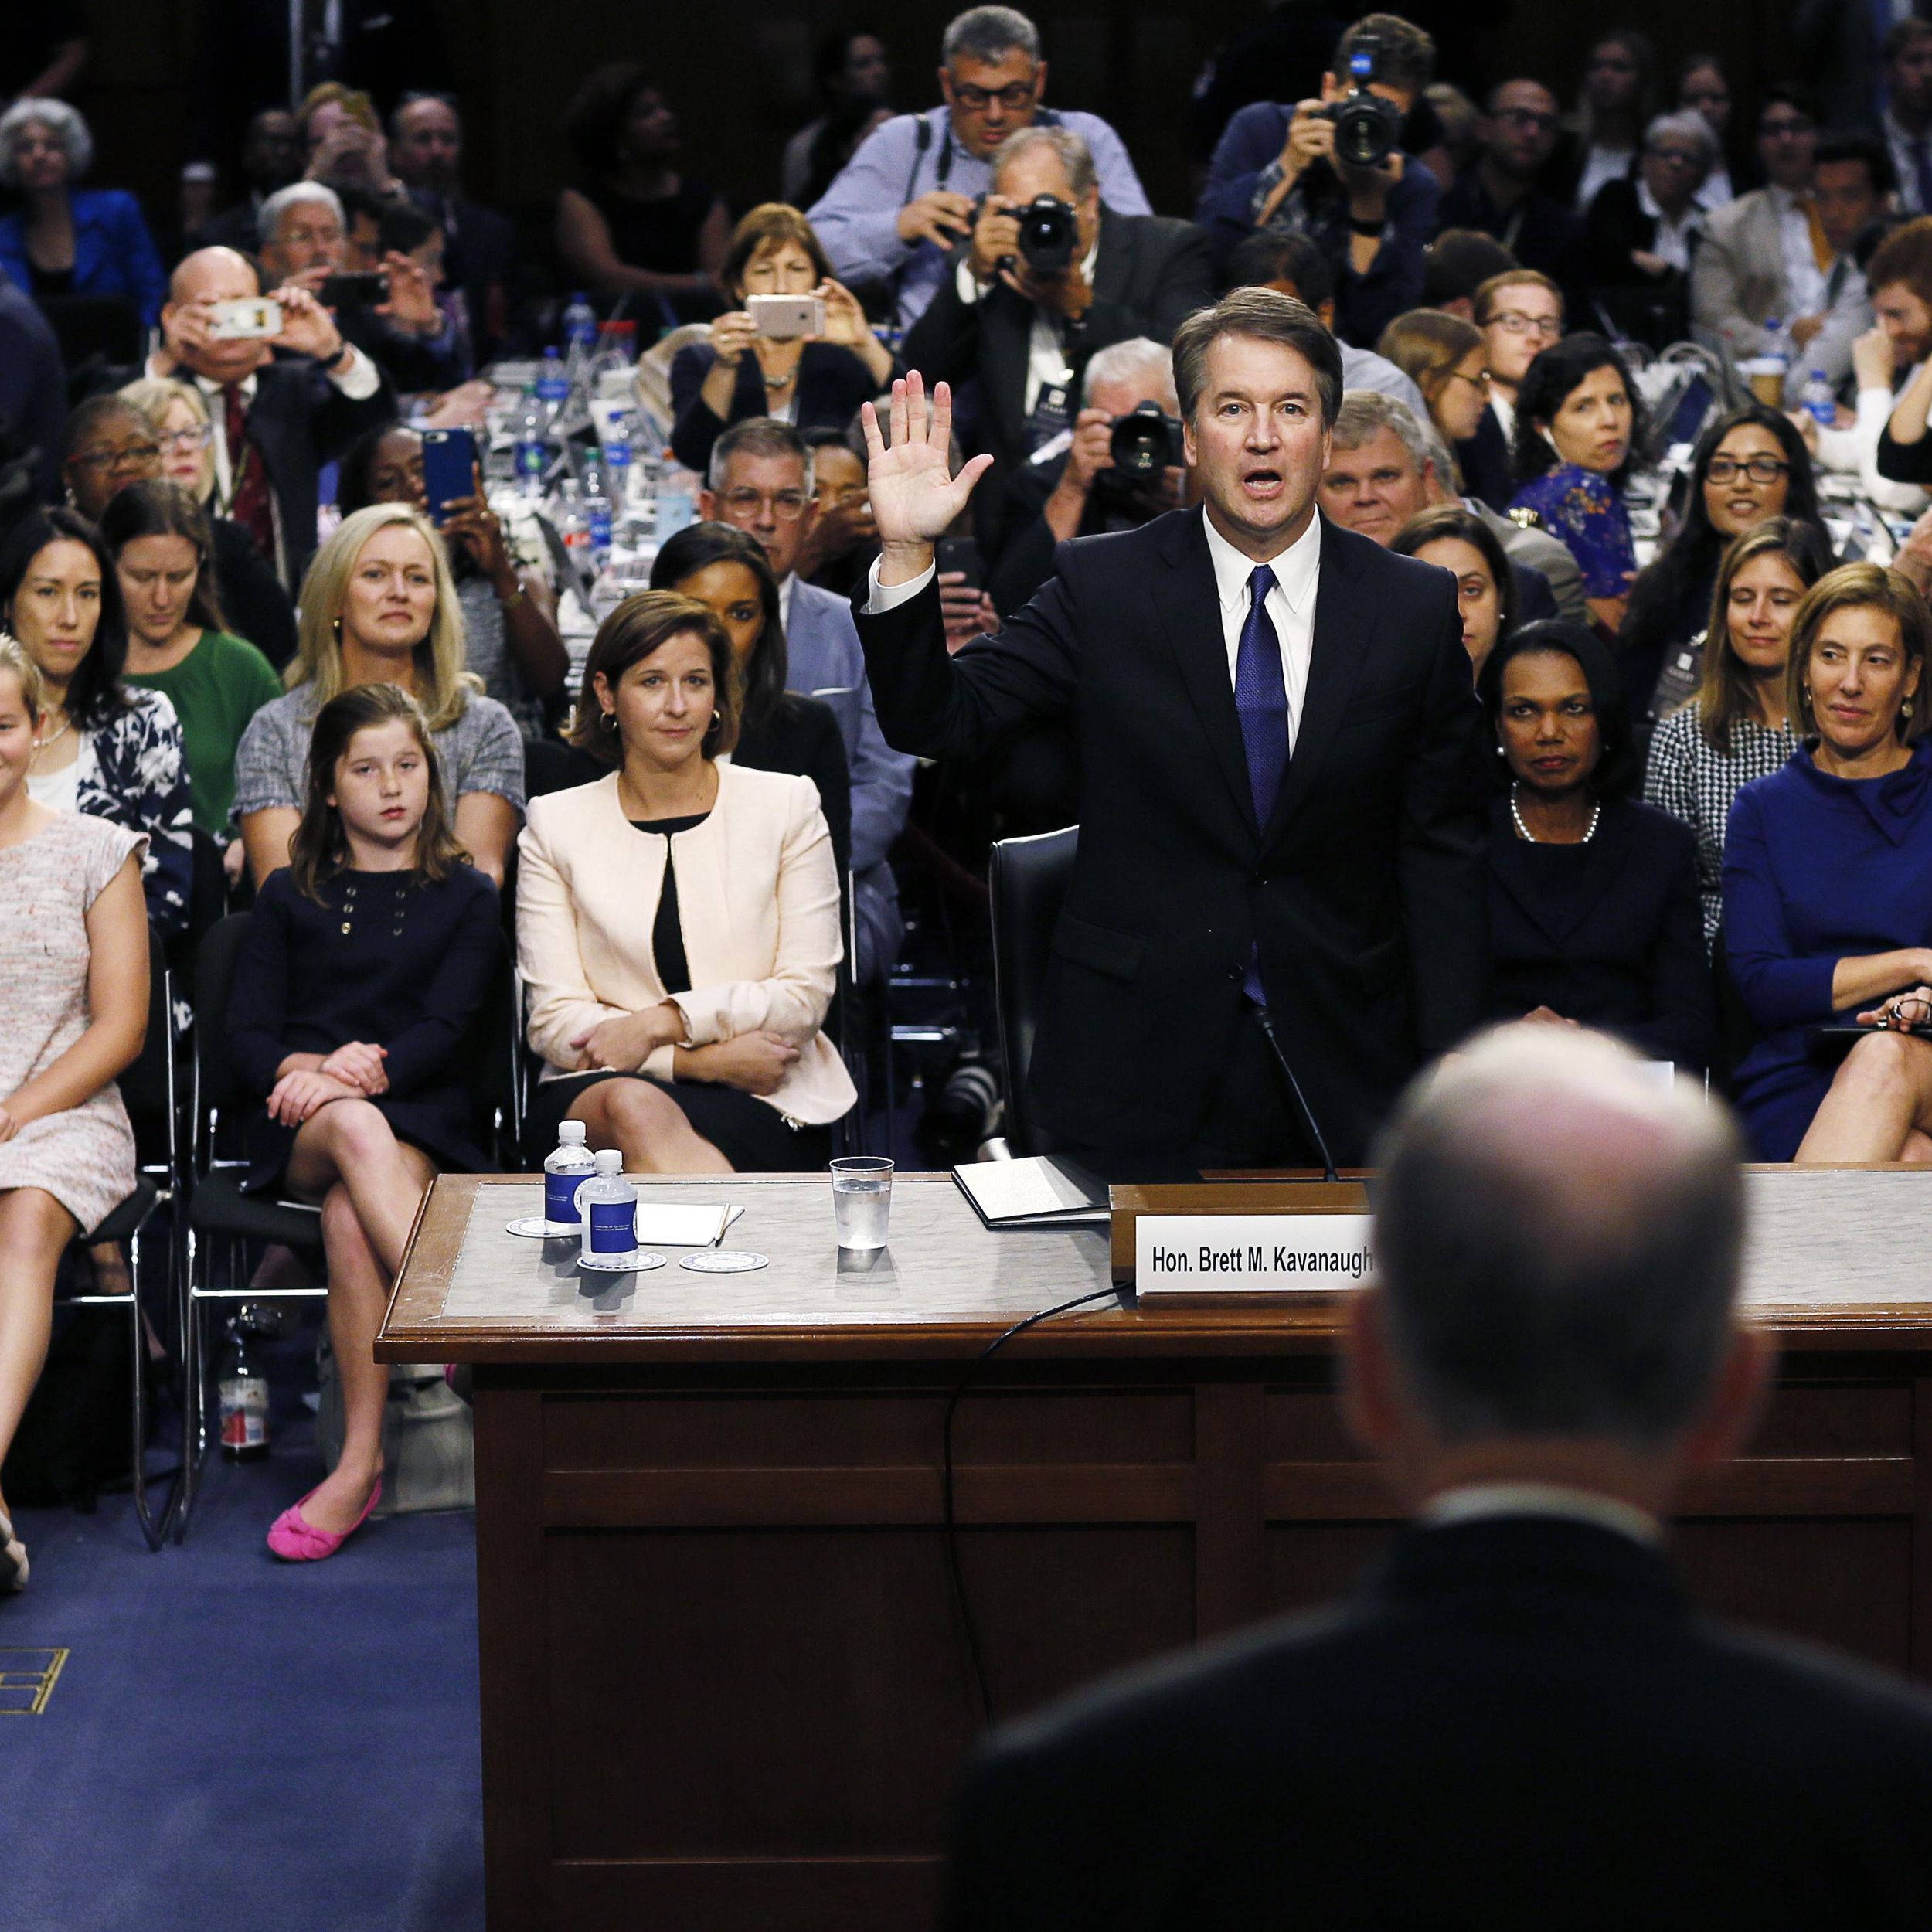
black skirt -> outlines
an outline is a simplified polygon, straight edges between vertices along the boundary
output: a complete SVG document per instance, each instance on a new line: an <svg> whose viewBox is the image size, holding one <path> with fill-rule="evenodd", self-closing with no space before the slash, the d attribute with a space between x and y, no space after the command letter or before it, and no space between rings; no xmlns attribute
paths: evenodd
<svg viewBox="0 0 1932 1932"><path fill-rule="evenodd" d="M540 1082L532 1095L526 1124L526 1155L532 1168L538 1168L555 1147L559 1125L580 1095L601 1082L615 1079L646 1080L673 1099L698 1135L718 1148L738 1172L795 1172L823 1168L831 1158L831 1131L827 1126L791 1127L777 1111L758 1097L726 1085L692 1081L664 1082L641 1073L597 1071Z"/></svg>
<svg viewBox="0 0 1932 1932"><path fill-rule="evenodd" d="M371 1101L387 1121L397 1140L419 1148L443 1172L485 1172L495 1165L457 1126L470 1105L466 1091L458 1088L432 1090L400 1100L377 1095ZM257 1110L243 1130L243 1145L249 1164L243 1191L251 1193L278 1192L284 1188L286 1168L298 1128L288 1127L268 1116L264 1103L252 1100L243 1104Z"/></svg>

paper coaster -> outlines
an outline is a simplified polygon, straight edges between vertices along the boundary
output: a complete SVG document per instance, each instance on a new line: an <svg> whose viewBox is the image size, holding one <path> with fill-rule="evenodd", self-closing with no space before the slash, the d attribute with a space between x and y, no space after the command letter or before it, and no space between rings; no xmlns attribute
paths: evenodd
<svg viewBox="0 0 1932 1932"><path fill-rule="evenodd" d="M681 1257L680 1267L694 1272L726 1274L757 1270L769 1265L768 1256L743 1250L704 1250Z"/></svg>
<svg viewBox="0 0 1932 1932"><path fill-rule="evenodd" d="M649 1271L666 1266L666 1257L638 1249L622 1253L580 1254L578 1267L592 1271L614 1273Z"/></svg>
<svg viewBox="0 0 1932 1932"><path fill-rule="evenodd" d="M580 1238L582 1224L579 1222L549 1222L541 1215L515 1219L505 1224L505 1232L522 1238L541 1239Z"/></svg>

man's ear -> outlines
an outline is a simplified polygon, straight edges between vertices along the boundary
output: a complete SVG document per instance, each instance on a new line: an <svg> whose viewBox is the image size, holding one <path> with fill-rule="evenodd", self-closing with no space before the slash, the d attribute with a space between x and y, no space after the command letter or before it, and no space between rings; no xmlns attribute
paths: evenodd
<svg viewBox="0 0 1932 1932"><path fill-rule="evenodd" d="M702 520L709 521L723 520L719 518L717 501L715 495L708 485L701 485L698 492L698 501Z"/></svg>
<svg viewBox="0 0 1932 1932"><path fill-rule="evenodd" d="M1046 90L1048 63L1043 58L1036 63L1034 83L1034 97L1036 104L1044 99Z"/></svg>

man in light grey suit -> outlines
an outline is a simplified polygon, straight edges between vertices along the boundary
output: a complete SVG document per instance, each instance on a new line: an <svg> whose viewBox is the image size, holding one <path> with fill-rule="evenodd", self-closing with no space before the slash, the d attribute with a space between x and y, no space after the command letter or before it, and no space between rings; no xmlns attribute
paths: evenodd
<svg viewBox="0 0 1932 1932"><path fill-rule="evenodd" d="M917 760L889 747L878 725L862 655L849 600L798 578L795 562L817 515L809 452L792 426L771 418L757 417L733 425L717 438L701 502L702 515L743 529L758 540L778 581L787 651L789 689L825 698L838 715L851 780L851 845L857 957L852 964L855 981L862 985L883 976L893 964L903 930L896 883L886 854L906 821ZM803 495L803 514L787 517L780 513L780 498Z"/></svg>

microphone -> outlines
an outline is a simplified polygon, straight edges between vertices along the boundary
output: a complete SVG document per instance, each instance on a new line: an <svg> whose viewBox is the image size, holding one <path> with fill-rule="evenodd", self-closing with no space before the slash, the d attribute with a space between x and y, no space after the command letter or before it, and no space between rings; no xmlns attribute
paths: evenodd
<svg viewBox="0 0 1932 1932"><path fill-rule="evenodd" d="M1256 1008L1260 1024L1273 1053L1284 1075L1300 1116L1323 1162L1325 1182L1338 1183L1339 1175L1327 1144L1287 1056L1278 1039L1270 1015L1265 1005Z"/></svg>

